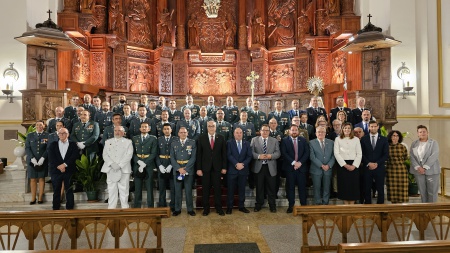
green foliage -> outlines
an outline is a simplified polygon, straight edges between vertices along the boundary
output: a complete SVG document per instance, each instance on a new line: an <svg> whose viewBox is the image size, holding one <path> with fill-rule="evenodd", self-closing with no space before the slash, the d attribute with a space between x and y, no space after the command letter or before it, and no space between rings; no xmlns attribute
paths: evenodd
<svg viewBox="0 0 450 253"><path fill-rule="evenodd" d="M386 137L387 137L388 133L387 128L386 130L385 126L382 126L380 129L381 136Z"/></svg>
<svg viewBox="0 0 450 253"><path fill-rule="evenodd" d="M84 191L97 191L100 184L105 181L105 174L100 171L104 161L97 155L91 160L88 155L83 154L80 158L76 160L77 172L74 176L76 181L82 185Z"/></svg>
<svg viewBox="0 0 450 253"><path fill-rule="evenodd" d="M18 137L18 139L14 141L16 141L21 145L19 146L23 146L25 145L28 134L29 134L36 131L36 129L35 125L30 125L27 130L25 134L19 132L17 133Z"/></svg>

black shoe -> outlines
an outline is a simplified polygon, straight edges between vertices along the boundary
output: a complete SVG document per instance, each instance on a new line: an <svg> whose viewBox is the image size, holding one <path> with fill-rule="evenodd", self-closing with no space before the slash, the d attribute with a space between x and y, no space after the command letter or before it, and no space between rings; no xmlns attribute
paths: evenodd
<svg viewBox="0 0 450 253"><path fill-rule="evenodd" d="M232 214L232 208L227 208L226 213L227 214Z"/></svg>
<svg viewBox="0 0 450 253"><path fill-rule="evenodd" d="M287 211L285 212L288 213L292 213L293 211L293 207L288 207Z"/></svg>
<svg viewBox="0 0 450 253"><path fill-rule="evenodd" d="M108 199L107 198L104 202L104 203L108 203Z"/></svg>
<svg viewBox="0 0 450 253"><path fill-rule="evenodd" d="M175 211L171 214L174 216L179 216L177 215L181 214L181 211Z"/></svg>
<svg viewBox="0 0 450 253"><path fill-rule="evenodd" d="M244 213L250 213L250 211L244 207L243 208L239 208L239 212L240 211Z"/></svg>
<svg viewBox="0 0 450 253"><path fill-rule="evenodd" d="M43 202L45 201L39 201L36 203L41 204L45 203Z"/></svg>
<svg viewBox="0 0 450 253"><path fill-rule="evenodd" d="M52 182L50 178L47 182L46 180L46 183L50 183L51 185Z"/></svg>
<svg viewBox="0 0 450 253"><path fill-rule="evenodd" d="M32 205L36 204L36 199L35 201L32 201L28 204Z"/></svg>
<svg viewBox="0 0 450 253"><path fill-rule="evenodd" d="M171 212L174 212L175 210L176 209L172 207L170 208Z"/></svg>
<svg viewBox="0 0 450 253"><path fill-rule="evenodd" d="M188 211L188 214L191 216L196 216L196 215L195 211Z"/></svg>
<svg viewBox="0 0 450 253"><path fill-rule="evenodd" d="M221 216L225 216L225 214L223 210L221 209L219 209L215 212Z"/></svg>
<svg viewBox="0 0 450 253"><path fill-rule="evenodd" d="M209 210L204 210L202 215L204 216L208 216L210 212Z"/></svg>
<svg viewBox="0 0 450 253"><path fill-rule="evenodd" d="M261 207L259 206L255 206L254 211L255 212L259 212L261 209Z"/></svg>
<svg viewBox="0 0 450 253"><path fill-rule="evenodd" d="M270 212L272 213L276 213L277 212L276 207L270 207Z"/></svg>

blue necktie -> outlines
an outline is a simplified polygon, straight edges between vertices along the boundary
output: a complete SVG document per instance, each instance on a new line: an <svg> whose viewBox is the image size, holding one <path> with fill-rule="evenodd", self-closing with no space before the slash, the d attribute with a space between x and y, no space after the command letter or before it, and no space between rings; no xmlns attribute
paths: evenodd
<svg viewBox="0 0 450 253"><path fill-rule="evenodd" d="M263 150L264 154L267 154L267 144L266 139L262 139L264 140L263 145ZM267 160L263 160L263 164L266 164L267 162Z"/></svg>
<svg viewBox="0 0 450 253"><path fill-rule="evenodd" d="M240 154L242 149L241 144L241 143L239 140L237 144L239 154Z"/></svg>

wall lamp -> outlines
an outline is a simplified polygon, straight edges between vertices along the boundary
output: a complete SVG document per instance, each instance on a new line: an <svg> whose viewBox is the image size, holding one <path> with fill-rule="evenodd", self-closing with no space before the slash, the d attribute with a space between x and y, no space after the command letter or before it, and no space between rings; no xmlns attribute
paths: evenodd
<svg viewBox="0 0 450 253"><path fill-rule="evenodd" d="M398 95L402 96L403 99L406 99L406 96L412 95L412 96L416 95L416 93L411 91L415 88L412 86L410 86L411 74L410 69L407 67L406 66L405 62L402 62L402 66L398 68L397 72L397 76L402 80L402 87L403 91L399 91L398 94Z"/></svg>
<svg viewBox="0 0 450 253"><path fill-rule="evenodd" d="M4 79L6 83L6 89L2 90L3 94L7 96L5 97L11 101L8 103L13 103L13 98L12 94L14 91L14 85L17 80L18 80L19 76L19 74L17 70L13 67L14 63L10 63L10 67L5 70L3 74Z"/></svg>

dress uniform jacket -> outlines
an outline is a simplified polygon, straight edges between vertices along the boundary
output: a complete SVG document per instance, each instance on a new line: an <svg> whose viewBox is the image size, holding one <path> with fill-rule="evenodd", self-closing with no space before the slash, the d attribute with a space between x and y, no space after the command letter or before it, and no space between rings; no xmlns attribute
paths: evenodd
<svg viewBox="0 0 450 253"><path fill-rule="evenodd" d="M219 108L220 107L214 105L212 106L206 106L207 111L207 115L208 117L213 119L215 120L217 119L216 116L217 111Z"/></svg>
<svg viewBox="0 0 450 253"><path fill-rule="evenodd" d="M200 134L206 133L207 131L207 122L211 120L214 120L212 119L207 116L203 117L205 118L199 117L195 119L199 122L201 131L200 130Z"/></svg>
<svg viewBox="0 0 450 253"><path fill-rule="evenodd" d="M276 139L280 142L284 137L284 136L283 132L282 132L278 130L274 131L270 130L269 136L274 138Z"/></svg>
<svg viewBox="0 0 450 253"><path fill-rule="evenodd" d="M221 135L224 136L225 141L229 140L233 138L233 131L232 126L229 122L223 121L221 122L216 122L216 133Z"/></svg>
<svg viewBox="0 0 450 253"><path fill-rule="evenodd" d="M264 112L260 111L254 112L256 111L251 111L253 112L249 113L248 121L252 122L255 128L255 132L259 132L261 127L263 124L267 124L268 120L267 121L267 116Z"/></svg>
<svg viewBox="0 0 450 253"><path fill-rule="evenodd" d="M165 167L166 167L171 164L170 154L171 148L171 144L179 139L179 137L174 136L170 136L169 140L167 143L165 136L163 135L159 137L158 138L158 154L156 157L156 167L158 167L161 165Z"/></svg>
<svg viewBox="0 0 450 253"><path fill-rule="evenodd" d="M194 105L184 105L181 107L181 111L182 115L184 113L184 109L188 108L189 109L191 110L191 119L195 119L195 118L200 116L200 107L198 105L192 104Z"/></svg>
<svg viewBox="0 0 450 253"><path fill-rule="evenodd" d="M56 131L56 123L61 121L62 122L63 122L65 128L67 128L70 133L72 125L72 124L70 119L64 117L62 118L54 118L50 120L48 124L47 131L48 133L52 133Z"/></svg>
<svg viewBox="0 0 450 253"><path fill-rule="evenodd" d="M48 144L46 145L50 146L51 143L59 141L59 137L56 132L52 132L54 133L50 133L48 136Z"/></svg>
<svg viewBox="0 0 450 253"><path fill-rule="evenodd" d="M102 112L104 111L95 114L94 121L98 123L99 125L101 135L102 134L103 134L105 128L112 125L112 120L111 122L114 113L110 111L106 112Z"/></svg>
<svg viewBox="0 0 450 253"><path fill-rule="evenodd" d="M129 135L130 137L134 136L139 135L141 134L140 129L141 123L141 119L138 117L136 117L131 120L129 131ZM143 121L148 123L149 127L150 125L150 130L149 134L154 135L156 138L157 133L155 121L151 119L146 117Z"/></svg>
<svg viewBox="0 0 450 253"><path fill-rule="evenodd" d="M104 146L106 141L107 140L113 138L114 138L114 125L113 125L106 127L104 131L103 135L100 141L100 144ZM128 128L124 126L123 125L124 129L124 136L122 137L129 138L128 134L129 134Z"/></svg>
<svg viewBox="0 0 450 253"><path fill-rule="evenodd" d="M129 114L131 115L127 116L122 115L122 118L121 125L125 127L130 128L131 120L137 117L134 117L136 116Z"/></svg>
<svg viewBox="0 0 450 253"><path fill-rule="evenodd" d="M152 109L148 110L146 115L147 117L153 119L157 124L160 120L161 122L161 117L162 111L158 110L150 110Z"/></svg>
<svg viewBox="0 0 450 253"><path fill-rule="evenodd" d="M176 132L175 130L176 135L178 135L179 129L182 127L186 127L186 128L188 132L188 136L186 136L190 139L197 140L201 130L200 127L200 125L198 121L194 119L195 120L189 120L189 123L184 119L180 120L179 120L176 125Z"/></svg>
<svg viewBox="0 0 450 253"><path fill-rule="evenodd" d="M85 110L89 111L90 115L90 120L94 120L95 115L97 111L97 110L93 104L83 104L81 105Z"/></svg>
<svg viewBox="0 0 450 253"><path fill-rule="evenodd" d="M243 131L243 139L244 139L249 142L251 142L251 139L256 136L256 132L253 123L249 122L243 124L241 121L239 121L233 125L233 129L235 129L238 127L242 129Z"/></svg>
<svg viewBox="0 0 450 253"><path fill-rule="evenodd" d="M84 142L86 152L89 154L98 152L98 143L97 141L99 137L100 133L99 126L97 122L92 121L88 121L84 127L82 122L80 122L76 123L73 127L70 136L70 140L74 141L75 142Z"/></svg>
<svg viewBox="0 0 450 253"><path fill-rule="evenodd" d="M181 140L178 138L171 143L170 154L171 164L173 168L172 171L174 176L176 176L177 172L180 168L185 167L186 172L190 175L195 175L195 169L194 167L196 159L196 144L195 140L190 139L186 137L184 145L181 145Z"/></svg>
<svg viewBox="0 0 450 253"><path fill-rule="evenodd" d="M228 122L232 125L240 120L239 112L239 108L236 106L227 107L226 105L222 107L223 112L224 110L225 117L224 115L224 120Z"/></svg>
<svg viewBox="0 0 450 253"><path fill-rule="evenodd" d="M67 106L64 110L64 118L67 118L71 120L78 117L77 114L77 108L72 106Z"/></svg>
<svg viewBox="0 0 450 253"><path fill-rule="evenodd" d="M164 124L167 123L171 125L172 132L171 135L174 136L175 136L175 127L176 127L174 123L168 122L163 122L161 121L156 124L157 133L157 137L159 137L164 136L163 129Z"/></svg>
<svg viewBox="0 0 450 253"><path fill-rule="evenodd" d="M46 176L48 171L48 159L47 149L49 134L43 131L41 134L34 132L28 134L25 145L25 149L27 157L26 159L27 163L29 178L42 178ZM38 162L42 156L45 159L43 165L43 169L40 170L41 173L38 173L34 170L34 166L31 162L31 158L35 158Z"/></svg>
<svg viewBox="0 0 450 253"><path fill-rule="evenodd" d="M325 109L320 107L317 110L317 112L313 107L309 107L306 109L307 115L308 113L308 118L307 123L312 125L315 126L318 116L323 115L328 122L328 118L327 113Z"/></svg>
<svg viewBox="0 0 450 253"><path fill-rule="evenodd" d="M249 113L253 111L254 110L250 107L245 106L240 109L241 112L245 111Z"/></svg>
<svg viewBox="0 0 450 253"><path fill-rule="evenodd" d="M175 110L173 111L169 110L169 121L175 124L177 124L177 122L183 118L184 118L183 113L181 111Z"/></svg>
<svg viewBox="0 0 450 253"><path fill-rule="evenodd" d="M112 111L115 113L119 113L123 115L123 108L124 104L119 103L114 106Z"/></svg>
<svg viewBox="0 0 450 253"><path fill-rule="evenodd" d="M277 130L278 130L283 133L284 133L285 130L289 128L290 124L289 123L290 121L290 117L288 113L284 111L283 110L280 114L276 111L271 111L268 116L267 121L268 122L273 118L275 118L278 124L277 126Z"/></svg>
<svg viewBox="0 0 450 253"><path fill-rule="evenodd" d="M315 128L311 125L307 123L306 124L300 123L300 124L299 128L302 129L306 130L308 134L309 137L313 137L311 136L315 135Z"/></svg>

